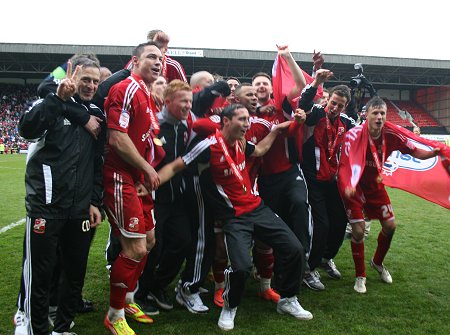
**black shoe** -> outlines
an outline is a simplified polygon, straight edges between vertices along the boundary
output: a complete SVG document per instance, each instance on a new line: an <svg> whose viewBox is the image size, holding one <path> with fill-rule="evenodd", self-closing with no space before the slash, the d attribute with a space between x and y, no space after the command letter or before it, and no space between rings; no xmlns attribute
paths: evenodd
<svg viewBox="0 0 450 335"><path fill-rule="evenodd" d="M147 295L148 300L152 300L156 302L156 303L161 309L166 310L171 310L173 309L173 305L168 299L167 294L164 289L160 289L158 290L154 290L149 292L148 297Z"/></svg>
<svg viewBox="0 0 450 335"><path fill-rule="evenodd" d="M145 314L150 316L157 315L160 313L158 308L150 301L147 298L141 299L135 296L134 298L136 303L141 307L141 309Z"/></svg>
<svg viewBox="0 0 450 335"><path fill-rule="evenodd" d="M93 303L92 301L85 299L81 299L78 306L77 311L77 313L86 313L91 312L94 310Z"/></svg>

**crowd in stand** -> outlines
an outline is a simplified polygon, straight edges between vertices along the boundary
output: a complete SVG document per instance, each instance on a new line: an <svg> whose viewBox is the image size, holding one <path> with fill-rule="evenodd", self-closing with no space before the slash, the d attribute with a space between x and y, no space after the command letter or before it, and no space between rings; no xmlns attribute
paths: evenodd
<svg viewBox="0 0 450 335"><path fill-rule="evenodd" d="M13 153L28 147L28 142L19 136L18 127L20 117L31 101L36 99L36 85L28 85L24 86L20 85L12 85L0 84L0 141L4 146L4 153Z"/></svg>

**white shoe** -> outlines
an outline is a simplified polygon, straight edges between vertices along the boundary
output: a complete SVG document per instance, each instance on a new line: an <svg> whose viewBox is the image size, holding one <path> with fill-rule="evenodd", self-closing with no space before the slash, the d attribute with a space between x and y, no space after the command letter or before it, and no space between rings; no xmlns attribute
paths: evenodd
<svg viewBox="0 0 450 335"><path fill-rule="evenodd" d="M15 330L14 335L28 335L30 332L30 327L29 320L25 313L26 312L20 311L22 310L17 310L16 315L15 313L14 320Z"/></svg>
<svg viewBox="0 0 450 335"><path fill-rule="evenodd" d="M184 291L187 291L180 287L182 286L178 286L176 297L176 301L181 305L186 307L190 312L195 314L202 313L207 313L210 309L205 305L200 297L199 292L190 294Z"/></svg>
<svg viewBox="0 0 450 335"><path fill-rule="evenodd" d="M303 282L308 287L313 290L317 291L321 291L325 290L325 286L324 285L320 280L320 275L317 271L313 271L309 273L305 272L303 280Z"/></svg>
<svg viewBox="0 0 450 335"><path fill-rule="evenodd" d="M367 292L366 285L366 278L364 277L356 277L355 281L354 290L359 293L365 293Z"/></svg>
<svg viewBox="0 0 450 335"><path fill-rule="evenodd" d="M375 269L379 274L382 281L386 283L391 284L393 281L391 276L389 272L384 265L385 264L379 265L375 264L372 259L370 263L371 267Z"/></svg>
<svg viewBox="0 0 450 335"><path fill-rule="evenodd" d="M321 268L324 269L329 276L334 279L341 279L342 276L340 272L337 268L332 258L328 260L322 259Z"/></svg>
<svg viewBox="0 0 450 335"><path fill-rule="evenodd" d="M294 297L280 299L277 305L277 312L281 314L289 314L293 316L298 319L305 320L309 320L313 318L313 314L308 311L303 309L303 308L298 301L296 296L292 296Z"/></svg>
<svg viewBox="0 0 450 335"><path fill-rule="evenodd" d="M231 330L234 328L234 320L236 315L237 307L233 308L225 307L225 305L222 309L218 322L218 325L221 329L226 331Z"/></svg>

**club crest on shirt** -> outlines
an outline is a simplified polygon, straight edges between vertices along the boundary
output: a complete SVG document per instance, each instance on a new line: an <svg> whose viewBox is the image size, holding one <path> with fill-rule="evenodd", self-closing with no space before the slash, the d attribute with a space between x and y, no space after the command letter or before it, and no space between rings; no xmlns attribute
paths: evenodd
<svg viewBox="0 0 450 335"><path fill-rule="evenodd" d="M139 229L139 219L136 217L132 217L129 219L129 223L128 227L130 231L138 231Z"/></svg>
<svg viewBox="0 0 450 335"><path fill-rule="evenodd" d="M126 110L122 110L119 120L119 125L123 128L127 128L128 126L130 117L127 111Z"/></svg>
<svg viewBox="0 0 450 335"><path fill-rule="evenodd" d="M33 231L38 234L42 234L45 233L46 224L46 220L42 218L38 218L34 220Z"/></svg>

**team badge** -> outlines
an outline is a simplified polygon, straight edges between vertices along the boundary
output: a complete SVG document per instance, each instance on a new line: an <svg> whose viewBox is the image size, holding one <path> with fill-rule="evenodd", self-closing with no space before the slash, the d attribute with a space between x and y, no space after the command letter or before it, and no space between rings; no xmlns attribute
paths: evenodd
<svg viewBox="0 0 450 335"><path fill-rule="evenodd" d="M42 218L38 218L34 220L33 231L38 234L42 234L45 233L46 221L46 220Z"/></svg>
<svg viewBox="0 0 450 335"><path fill-rule="evenodd" d="M119 125L123 128L127 128L128 126L130 117L127 111L123 109L119 119Z"/></svg>
<svg viewBox="0 0 450 335"><path fill-rule="evenodd" d="M132 217L129 219L129 223L128 227L130 231L138 231L139 229L139 219L136 217Z"/></svg>

